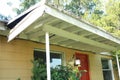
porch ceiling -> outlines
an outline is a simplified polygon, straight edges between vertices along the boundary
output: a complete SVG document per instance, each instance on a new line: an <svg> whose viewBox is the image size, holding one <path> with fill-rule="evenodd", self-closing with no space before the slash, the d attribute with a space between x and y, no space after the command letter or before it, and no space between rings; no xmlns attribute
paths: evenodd
<svg viewBox="0 0 120 80"><path fill-rule="evenodd" d="M53 44L69 48L73 48L74 49L90 51L98 53L98 52L111 51L120 49L120 39L117 38L98 28L93 26L93 25L86 23L84 21L76 19L77 18L72 17L69 15L56 9L51 7L47 5L45 5L44 13L42 15L32 22L30 22L31 23L30 25L28 20L32 14L33 15L36 16L32 11L27 15L30 15L25 17L25 21L21 21L19 22L20 24L15 26L18 26L16 27L15 28L22 27L25 22L28 23L29 25L27 25L28 27L24 30L20 33L22 34L17 35L17 38L20 38L34 41L38 42L45 43L45 32L49 32L50 34L50 44ZM10 33L10 36L15 29L14 29L14 27ZM39 11L35 12L38 13ZM12 23L11 21L10 25Z"/></svg>

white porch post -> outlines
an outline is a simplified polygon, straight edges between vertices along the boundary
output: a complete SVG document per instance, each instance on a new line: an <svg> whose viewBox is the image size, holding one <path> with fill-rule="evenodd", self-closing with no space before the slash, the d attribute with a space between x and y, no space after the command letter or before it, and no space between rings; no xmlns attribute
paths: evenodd
<svg viewBox="0 0 120 80"><path fill-rule="evenodd" d="M51 76L50 65L50 52L49 39L49 33L47 31L45 36L46 42L46 59L47 71L47 80L51 80Z"/></svg>
<svg viewBox="0 0 120 80"><path fill-rule="evenodd" d="M116 58L118 70L119 78L120 80L120 68L118 56L116 53Z"/></svg>

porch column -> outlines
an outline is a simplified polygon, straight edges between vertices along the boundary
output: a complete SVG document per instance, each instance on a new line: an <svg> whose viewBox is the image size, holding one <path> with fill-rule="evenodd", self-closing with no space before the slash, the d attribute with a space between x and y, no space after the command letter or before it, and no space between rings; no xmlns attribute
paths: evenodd
<svg viewBox="0 0 120 80"><path fill-rule="evenodd" d="M47 71L47 80L51 80L51 76L50 65L50 52L49 39L49 33L47 31L45 36L46 42L46 59Z"/></svg>
<svg viewBox="0 0 120 80"><path fill-rule="evenodd" d="M116 58L118 70L119 78L120 80L120 68L118 56L116 53Z"/></svg>

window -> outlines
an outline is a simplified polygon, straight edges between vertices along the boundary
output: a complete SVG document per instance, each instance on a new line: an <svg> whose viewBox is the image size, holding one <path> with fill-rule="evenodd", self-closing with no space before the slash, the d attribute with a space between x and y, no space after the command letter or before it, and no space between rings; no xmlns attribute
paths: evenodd
<svg viewBox="0 0 120 80"><path fill-rule="evenodd" d="M52 68L54 68L58 65L61 65L62 63L62 54L59 52L52 52L51 50L50 55L50 64ZM35 60L39 58L43 60L45 64L46 62L46 52L41 50L34 50L34 58Z"/></svg>
<svg viewBox="0 0 120 80"><path fill-rule="evenodd" d="M112 61L111 60L103 59L102 60L102 64L103 76L104 80L114 80L113 71L112 65Z"/></svg>

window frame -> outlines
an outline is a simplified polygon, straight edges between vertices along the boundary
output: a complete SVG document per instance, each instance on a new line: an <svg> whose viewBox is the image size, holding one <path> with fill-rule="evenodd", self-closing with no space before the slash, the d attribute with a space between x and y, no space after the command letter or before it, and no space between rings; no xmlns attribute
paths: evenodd
<svg viewBox="0 0 120 80"><path fill-rule="evenodd" d="M101 59L101 63L102 65L102 60L108 60L108 69L103 69L103 66L102 68L102 72L105 71L111 71L111 74L112 80L115 80L114 75L114 73L112 61L111 59L107 59L103 58ZM103 77L104 79L104 76Z"/></svg>
<svg viewBox="0 0 120 80"><path fill-rule="evenodd" d="M60 51L50 50L50 53L57 54L61 54L61 65L65 65L66 63L65 59L65 55L64 52ZM34 51L41 51L46 53L46 50L45 49L35 48ZM34 52L33 53L34 55Z"/></svg>

